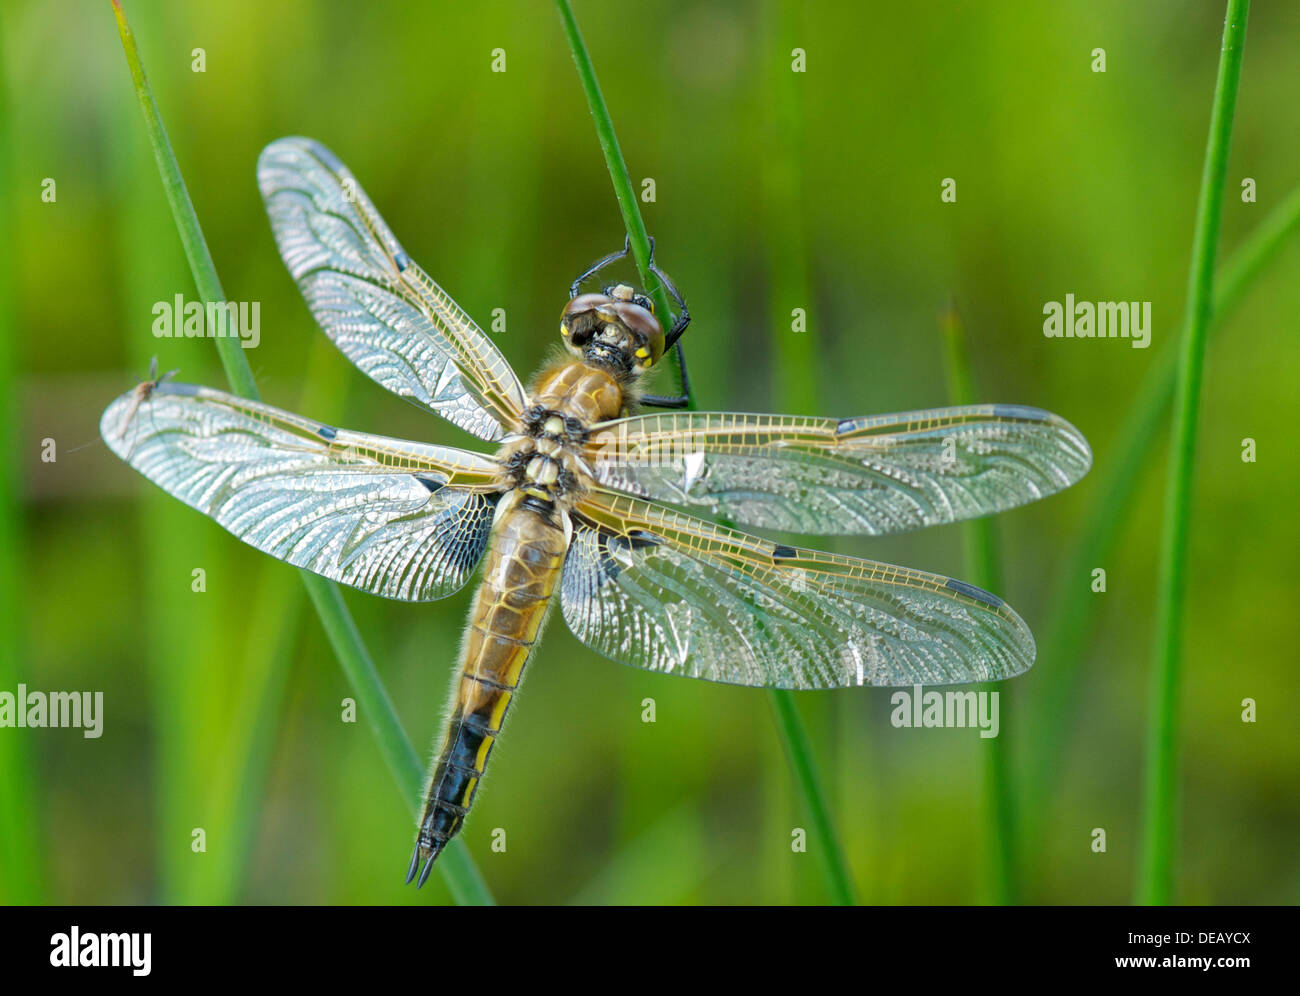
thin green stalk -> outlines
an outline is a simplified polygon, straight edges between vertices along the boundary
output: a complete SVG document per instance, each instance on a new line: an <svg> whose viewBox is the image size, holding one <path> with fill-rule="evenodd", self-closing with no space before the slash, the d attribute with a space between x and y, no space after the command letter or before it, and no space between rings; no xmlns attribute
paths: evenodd
<svg viewBox="0 0 1300 996"><path fill-rule="evenodd" d="M1004 734L981 742L984 770L985 858L984 887L990 902L999 905L1010 905L1018 902L1019 892L1016 859L1016 802L1008 747ZM999 592L1003 590L1001 558L992 518L986 517L962 523L965 570L971 582L990 591ZM945 339L950 402L956 405L975 404L974 380L969 346L962 321L955 306L950 306L943 320ZM1007 688L991 683L980 685L980 692L1007 696Z"/></svg>
<svg viewBox="0 0 1300 996"><path fill-rule="evenodd" d="M1039 698L1035 709L1024 812L1034 820L1025 832L1030 839L1037 839L1047 817L1072 724L1068 718L1076 709L1078 680L1089 628L1095 619L1097 602L1091 598L1086 585L1090 570L1109 561L1123 521L1112 510L1131 506L1147 468L1154 445L1173 399L1178 367L1178 342L1167 342L1142 384L1116 438L1119 452L1093 471L1103 475L1082 527L1073 533L1048 610L1039 649ZM1211 333L1217 332L1264 269L1274 261L1300 227L1300 190L1298 186L1261 222L1221 268L1215 283Z"/></svg>
<svg viewBox="0 0 1300 996"><path fill-rule="evenodd" d="M21 672L23 634L21 622L28 615L21 608L25 590L21 582L24 544L20 504L21 452L18 436L15 305L14 296L17 251L14 238L12 196L0 199L0 230L10 234L0 245L0 455L0 600L0 688L10 689L32 677ZM40 832L33 790L35 779L28 746L31 739L8 731L0 738L0 903L9 906L41 903L44 877ZM0 190L12 192L10 112L4 67L0 65ZM5 47L0 35L0 55Z"/></svg>
<svg viewBox="0 0 1300 996"><path fill-rule="evenodd" d="M228 855L229 830L220 817L219 791L211 784L221 771L228 717L227 696L217 693L227 647L221 622L236 605L215 591L196 600L177 564L204 564L212 575L216 559L213 531L192 529L189 509L155 489L147 489L133 507L138 533L132 555L139 560L141 631L151 635L139 651L149 691L149 721L155 758L150 791L156 901L166 905L196 905L216 901L198 882ZM124 205L114 227L116 240L110 256L125 262L118 277L123 328L148 313L160 287L176 285L186 271L184 259L155 251L160 233L173 223L166 203L153 198L156 170L148 143L115 142L108 165L114 200ZM147 370L158 343L150 336L131 335L126 340L127 367L135 371ZM125 134L138 126L137 109L122 105L110 127ZM201 859L191 850L191 832L201 826L212 846ZM170 648L188 646L183 667Z"/></svg>
<svg viewBox="0 0 1300 996"><path fill-rule="evenodd" d="M1214 286L1214 300L1211 328L1212 332L1237 305L1255 280L1278 255L1293 234L1300 229L1300 186L1293 189L1237 249L1223 266ZM1170 381L1173 376L1171 364Z"/></svg>
<svg viewBox="0 0 1300 996"><path fill-rule="evenodd" d="M590 58L568 0L555 0L602 148L643 286L651 287L657 311L667 326L671 313L665 290L656 280L652 286L648 272L649 242L631 180ZM808 810L813 832L822 845L816 849L833 901L852 906L854 899L853 888L819 779L810 742L790 692L783 690L768 690L785 749Z"/></svg>
<svg viewBox="0 0 1300 996"><path fill-rule="evenodd" d="M423 789L424 767L401 727L396 712L336 584L303 570L301 575L336 654L408 805L416 812ZM206 305L224 300L224 293L159 112L120 0L112 1L124 49L171 209L199 292ZM494 901L462 841L452 840L437 865L456 903L490 905ZM214 338L231 387L242 396L255 399L260 397L244 352L235 337L219 337Z"/></svg>
<svg viewBox="0 0 1300 996"><path fill-rule="evenodd" d="M782 743L807 809L813 832L812 838L821 843L815 849L828 892L836 905L856 906L856 894L830 813L809 738L797 707L793 693L782 689L768 689L768 695Z"/></svg>
<svg viewBox="0 0 1300 996"><path fill-rule="evenodd" d="M605 159L642 286L648 288L664 328L669 327L673 315L665 287L649 272L650 254L649 238L640 211L634 188L589 56L568 0L556 0L559 11Z"/></svg>
<svg viewBox="0 0 1300 996"><path fill-rule="evenodd" d="M1249 0L1229 0L1195 226L1174 412L1174 426L1168 474L1156 607L1157 621L1146 756L1141 858L1136 893L1138 902L1149 905L1167 904L1172 899L1177 811L1176 767L1179 729L1178 695L1181 681L1187 557L1198 414L1207 332L1212 314L1214 266L1220 226L1227 162L1244 46Z"/></svg>

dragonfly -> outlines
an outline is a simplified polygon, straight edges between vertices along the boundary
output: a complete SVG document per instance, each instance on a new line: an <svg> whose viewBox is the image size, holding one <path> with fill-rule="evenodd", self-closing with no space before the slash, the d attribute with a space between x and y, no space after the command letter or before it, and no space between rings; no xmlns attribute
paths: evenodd
<svg viewBox="0 0 1300 996"><path fill-rule="evenodd" d="M659 316L650 297L626 282L581 289L628 250L599 259L572 284L558 330L565 351L525 388L495 343L407 254L349 170L323 144L296 136L271 143L260 156L256 174L279 251L319 326L361 371L382 386L497 448L494 454L351 431L211 388L155 376L112 402L102 415L101 436L114 452L148 479L252 546L290 564L371 594L416 603L457 593L483 563L461 649L450 709L430 775L405 880L424 884L437 857L463 826L552 603L578 640L601 656L638 668L741 686L788 689L931 685L1002 680L1028 670L1036 652L1030 629L1001 598L959 579L761 538L739 528L788 534L879 536L999 512L1063 490L1088 472L1092 456L1084 436L1064 419L1041 409L1015 404L986 404L845 419L693 410L681 338L691 317L679 290L651 259L650 270L672 296L679 314ZM680 395L643 394L640 379L672 351L680 364Z"/></svg>

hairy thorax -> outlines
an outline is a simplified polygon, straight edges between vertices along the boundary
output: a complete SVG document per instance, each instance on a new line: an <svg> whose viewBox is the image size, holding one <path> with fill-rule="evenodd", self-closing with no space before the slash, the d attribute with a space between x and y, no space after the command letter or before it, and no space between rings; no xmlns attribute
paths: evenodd
<svg viewBox="0 0 1300 996"><path fill-rule="evenodd" d="M509 438L498 454L508 486L519 492L520 499L542 511L557 508L566 511L588 486L591 474L579 455L593 425L626 414L624 390L614 375L605 369L579 361L570 361L544 369L538 378L518 434Z"/></svg>

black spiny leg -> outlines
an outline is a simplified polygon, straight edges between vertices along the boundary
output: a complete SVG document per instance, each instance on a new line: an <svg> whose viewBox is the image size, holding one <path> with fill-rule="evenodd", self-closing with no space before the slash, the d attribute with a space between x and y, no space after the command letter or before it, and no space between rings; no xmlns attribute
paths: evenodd
<svg viewBox="0 0 1300 996"><path fill-rule="evenodd" d="M588 269L573 282L570 295L571 299L577 296L581 284L586 280L613 262L626 256L630 250L630 234L625 239L625 244L622 250L611 253L592 264Z"/></svg>
<svg viewBox="0 0 1300 996"><path fill-rule="evenodd" d="M690 387L683 347L680 340L690 323L691 319L686 303L670 279L651 262L649 268L663 283L679 306L679 315L666 336L666 345L675 349L679 370L680 394L675 396L649 395L641 397L641 404L654 407L682 409L689 408L692 404Z"/></svg>
<svg viewBox="0 0 1300 996"><path fill-rule="evenodd" d="M674 409L682 409L689 408L692 404L690 387L683 347L679 338L674 345L679 367L681 393L675 396L653 395L643 395L639 402L644 406Z"/></svg>

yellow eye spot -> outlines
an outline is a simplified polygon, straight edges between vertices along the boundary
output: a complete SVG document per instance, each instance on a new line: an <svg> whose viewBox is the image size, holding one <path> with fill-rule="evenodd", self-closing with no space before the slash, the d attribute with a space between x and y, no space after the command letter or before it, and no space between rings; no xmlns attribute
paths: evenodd
<svg viewBox="0 0 1300 996"><path fill-rule="evenodd" d="M562 336L569 336L569 330L563 321L560 326L560 332Z"/></svg>
<svg viewBox="0 0 1300 996"><path fill-rule="evenodd" d="M636 356L643 359L648 357L649 353L648 348L643 347L636 350Z"/></svg>

